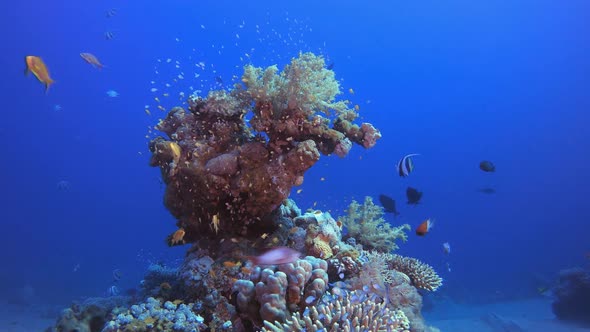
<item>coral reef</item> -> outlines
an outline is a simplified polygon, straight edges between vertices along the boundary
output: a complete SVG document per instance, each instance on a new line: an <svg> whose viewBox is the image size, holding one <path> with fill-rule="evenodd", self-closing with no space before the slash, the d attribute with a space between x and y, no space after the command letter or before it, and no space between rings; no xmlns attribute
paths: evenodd
<svg viewBox="0 0 590 332"><path fill-rule="evenodd" d="M346 332L350 331L389 332L409 332L410 322L401 310L391 310L383 304L376 303L370 300L361 302L353 303L347 299L336 299L327 304L323 304L311 307L302 315L298 313L293 314L290 319L283 323L265 321L262 331L269 332L297 331L295 332L311 331L315 332L322 331L328 331L333 332L342 331Z"/></svg>
<svg viewBox="0 0 590 332"><path fill-rule="evenodd" d="M82 304L75 303L69 308L64 309L61 313L54 328L49 331L62 332L69 332L73 331L84 332L98 332L102 331L104 324L107 322L110 311L119 306L125 306L129 304L130 298L121 296L116 296L105 298L88 298Z"/></svg>
<svg viewBox="0 0 590 332"><path fill-rule="evenodd" d="M590 273L580 268L572 268L560 272L557 283L554 289L554 293L555 299L552 305L553 312L559 319L578 322L586 325L590 325Z"/></svg>
<svg viewBox="0 0 590 332"><path fill-rule="evenodd" d="M259 267L254 268L248 278L235 281L234 287L237 292L237 307L246 319L252 321L254 325L260 325L263 320L274 322L275 321L283 322L290 314L315 303L323 296L328 284L327 263L323 260L308 256L293 263L282 264L274 268L270 267L263 269Z"/></svg>
<svg viewBox="0 0 590 332"><path fill-rule="evenodd" d="M382 252L390 252L399 248L395 242L398 239L405 242L407 238L405 231L410 230L410 226L406 224L396 227L392 227L387 223L383 217L384 213L383 208L374 204L372 198L367 196L362 206L357 202L353 200L349 206L347 215L341 216L338 220L348 229L348 236L355 238L366 250L374 250Z"/></svg>
<svg viewBox="0 0 590 332"><path fill-rule="evenodd" d="M103 332L126 331L317 331L428 331L421 316L422 298L417 288L435 290L443 283L431 267L418 261L391 254L397 247L396 240L406 241L409 225L392 227L383 219L383 210L367 197L362 206L353 200L347 215L336 220L327 212L309 210L304 214L288 197L293 187L303 184L305 172L324 155L346 156L354 143L370 149L382 135L369 123L353 124L358 115L346 100L336 100L341 88L333 72L325 68L324 59L305 52L280 71L275 65L265 69L246 66L240 83L229 91L210 91L206 98L191 96L188 109L174 107L156 127L167 137L156 137L148 144L151 152L150 166L159 167L165 185L164 204L177 221L176 230L165 239L169 246L191 244L180 267L174 268L161 264L151 264L141 284L138 298L120 308L100 305L83 310L68 310L62 324L76 323L78 331L94 331L105 323ZM287 247L275 252L261 254L264 248ZM288 259L280 255L280 251L289 252ZM343 240L343 228L348 232Z"/></svg>
<svg viewBox="0 0 590 332"><path fill-rule="evenodd" d="M416 288L432 291L436 291L442 284L443 280L430 265L424 263L417 259L409 257L405 257L398 255L393 255L389 262L390 267L407 275L410 279Z"/></svg>
<svg viewBox="0 0 590 332"><path fill-rule="evenodd" d="M322 154L346 155L354 142L366 148L371 148L382 135L370 123L352 124L358 115L345 100L335 101L340 91L333 71L326 69L323 59L310 53L305 53L294 59L280 73L275 65L266 69L245 66L242 81L243 85L237 85L230 91L211 91L206 98L191 97L188 110L176 107L155 127L169 138L157 137L149 143L151 154L150 166L160 167L166 188L164 201L166 206L176 219L179 230L168 237L169 245L195 242L201 239L237 236L253 239L261 235L267 227L263 220L287 198L292 187L302 184L305 171L317 162ZM247 227L255 223L262 227Z"/></svg>
<svg viewBox="0 0 590 332"><path fill-rule="evenodd" d="M375 302L382 303L391 309L398 309L402 310L411 323L411 332L422 332L426 330L421 312L422 304L422 297L414 286L411 285L411 281L409 277L403 273L395 270L390 267L390 263L395 255L376 252L363 252L362 260L363 264L357 276L348 279L344 287L353 293L355 299L362 300L368 299Z"/></svg>
<svg viewBox="0 0 590 332"><path fill-rule="evenodd" d="M204 318L194 313L193 309L193 304L174 303L168 301L164 303L156 299L150 297L144 303L133 305L129 310L120 313L112 320L108 322L102 331L107 332L130 331L174 331L195 332L205 330Z"/></svg>

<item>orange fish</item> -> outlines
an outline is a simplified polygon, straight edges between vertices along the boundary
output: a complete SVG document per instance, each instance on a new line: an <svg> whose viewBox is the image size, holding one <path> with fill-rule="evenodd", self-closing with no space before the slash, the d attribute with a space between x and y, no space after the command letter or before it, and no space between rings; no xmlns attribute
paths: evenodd
<svg viewBox="0 0 590 332"><path fill-rule="evenodd" d="M25 59L26 64L25 75L32 72L39 81L45 84L46 92L50 86L54 83L50 76L47 68L45 64L41 58L37 56L26 56Z"/></svg>
<svg viewBox="0 0 590 332"><path fill-rule="evenodd" d="M419 236L423 236L427 234L433 226L434 224L434 222L430 220L432 219L427 219L419 225L416 229L416 234Z"/></svg>
<svg viewBox="0 0 590 332"><path fill-rule="evenodd" d="M90 53L80 53L80 56L88 63L95 67L95 68L102 69L104 66L97 58L96 56Z"/></svg>

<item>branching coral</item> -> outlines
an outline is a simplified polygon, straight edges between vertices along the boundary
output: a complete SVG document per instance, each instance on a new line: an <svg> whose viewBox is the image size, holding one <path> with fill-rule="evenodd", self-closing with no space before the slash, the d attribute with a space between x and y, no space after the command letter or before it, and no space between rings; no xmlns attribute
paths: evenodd
<svg viewBox="0 0 590 332"><path fill-rule="evenodd" d="M390 310L383 304L379 304L369 300L361 302L353 303L347 299L336 299L327 304L321 304L310 307L308 312L304 313L302 317L299 313L294 313L290 319L283 323L265 321L262 331L269 332L282 332L286 331L301 332L305 331L312 332L324 331L335 332L340 331L347 332L352 331L383 332L387 331L396 332L405 332L409 331L410 323L404 313L400 310Z"/></svg>
<svg viewBox="0 0 590 332"><path fill-rule="evenodd" d="M362 206L357 202L353 200L348 209L348 214L339 218L343 225L347 228L349 236L354 238L368 250L372 249L381 252L388 252L398 249L398 245L394 242L399 239L405 242L407 239L406 230L410 230L410 226L406 224L396 227L391 227L383 218L384 213L382 208L374 204L372 198L367 196Z"/></svg>
<svg viewBox="0 0 590 332"><path fill-rule="evenodd" d="M424 263L417 259L409 257L405 257L398 255L392 255L389 264L390 267L407 275L411 280L413 285L418 288L432 291L436 291L442 284L443 280L430 265Z"/></svg>
<svg viewBox="0 0 590 332"><path fill-rule="evenodd" d="M358 125L351 124L357 116L354 109L348 109L348 101L335 101L340 89L333 72L325 68L323 59L310 53L305 53L296 58L280 73L276 66L264 69L245 66L242 85L236 85L232 91L211 91L206 98L191 97L188 110L176 107L155 127L169 136L153 138L149 146L152 156L150 164L161 169L166 188L164 204L178 220L177 225L185 231L183 240L188 243L207 237L238 236L254 239L260 236L262 230L268 231L268 227L246 227L254 223L258 224L287 198L293 186L302 185L304 173L319 160L321 154L347 155L353 141L367 148L372 147L382 135L369 123ZM325 116L331 110L335 112L334 125L330 128L331 120ZM248 123L246 119L248 114L253 115Z"/></svg>

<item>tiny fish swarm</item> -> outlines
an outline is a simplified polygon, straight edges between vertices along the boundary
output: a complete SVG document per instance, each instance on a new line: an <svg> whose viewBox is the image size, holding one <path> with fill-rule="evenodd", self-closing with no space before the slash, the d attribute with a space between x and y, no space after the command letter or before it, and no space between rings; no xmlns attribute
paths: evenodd
<svg viewBox="0 0 590 332"><path fill-rule="evenodd" d="M432 291L436 291L443 284L443 280L430 265L424 263L417 259L409 257L405 257L395 254L389 262L390 267L407 275L411 280L413 285L417 288Z"/></svg>
<svg viewBox="0 0 590 332"><path fill-rule="evenodd" d="M310 307L302 316L298 313L294 313L289 320L284 323L273 323L265 321L262 331L269 332L282 332L286 331L301 332L316 332L320 331L333 332L365 331L370 332L405 332L410 330L410 323L402 310L391 310L382 303L378 303L368 300L358 303L352 303L347 299L337 299L328 303Z"/></svg>

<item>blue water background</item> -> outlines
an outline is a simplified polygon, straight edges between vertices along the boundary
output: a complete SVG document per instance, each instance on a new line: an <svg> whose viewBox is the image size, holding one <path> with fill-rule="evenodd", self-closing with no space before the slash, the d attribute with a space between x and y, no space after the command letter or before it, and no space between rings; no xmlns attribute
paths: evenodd
<svg viewBox="0 0 590 332"><path fill-rule="evenodd" d="M0 297L17 301L24 286L31 286L38 301L63 304L83 296L103 295L112 282L112 269L122 270L121 288L136 287L149 261L180 261L187 247L167 248L163 238L175 229L175 222L163 206L159 170L148 167L147 132L164 113L155 108L154 96L158 96L166 108L180 104L178 93L191 86L205 91L218 85L214 77L220 76L227 87L248 61L247 52L255 66L284 65L301 50L328 55L347 98L360 106L362 120L375 124L384 135L375 148L365 151L356 145L348 158L324 157L306 175L302 193L292 195L303 210L314 206L340 216L351 200L385 193L397 199L400 217L386 216L392 224L409 223L414 227L427 218L437 219L432 232L422 239L412 234L398 252L430 263L444 276L446 285L440 293L468 303L530 296L560 269L589 263L583 254L589 250L589 180L590 39L590 2L512 1L486 3L470 1L344 1L250 2L148 1L35 1L3 3L0 66L2 73L0 137L0 217ZM25 54L42 56L56 81L47 94L34 77L23 77ZM402 180L395 173L395 163L406 153L419 153L412 176ZM405 188L412 185L425 193L421 204L415 207L405 205ZM80 60L79 52L92 52L108 67L98 71ZM481 159L493 160L498 172L485 174L477 168ZM449 241L453 249L449 256L442 253L442 243ZM482 187L495 187L494 196L477 192ZM104 17L108 8L118 8L116 17ZM109 99L105 91L115 89L121 96ZM181 70L186 78L173 83L172 79ZM115 34L111 41L102 36L107 30ZM151 117L145 114L143 105L150 105ZM205 70L193 66L202 60ZM58 189L58 182L67 183L67 188ZM172 67L178 59L182 69Z"/></svg>

